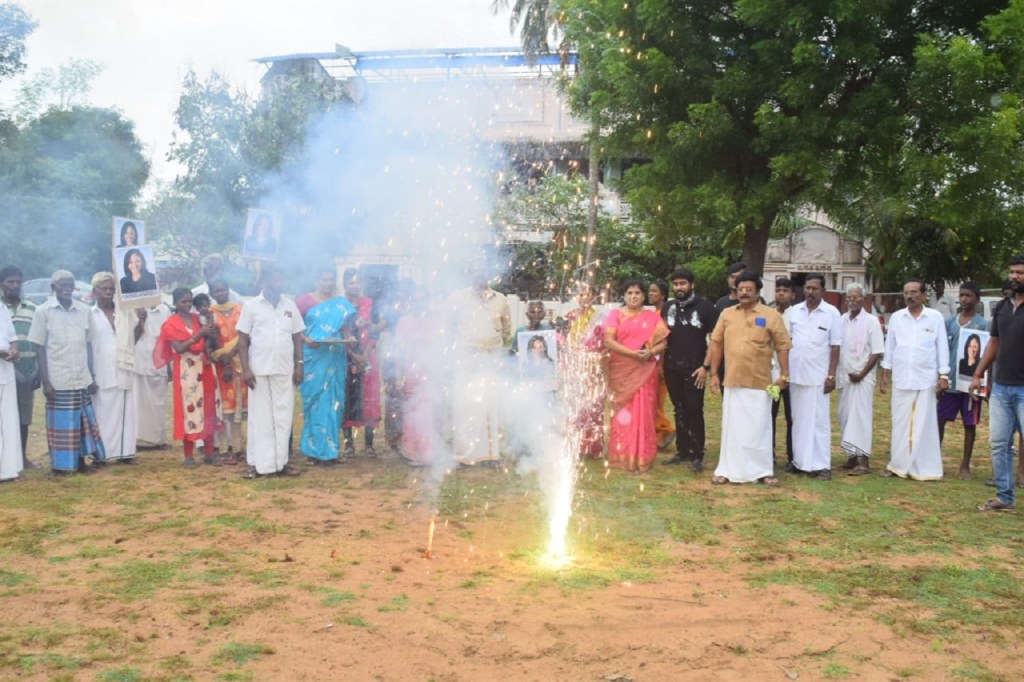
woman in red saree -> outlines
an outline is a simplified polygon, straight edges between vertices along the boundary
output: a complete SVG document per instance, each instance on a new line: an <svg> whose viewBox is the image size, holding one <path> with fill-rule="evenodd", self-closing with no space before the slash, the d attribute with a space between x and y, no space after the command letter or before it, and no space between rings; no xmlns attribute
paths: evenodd
<svg viewBox="0 0 1024 682"><path fill-rule="evenodd" d="M192 312L192 292L184 287L175 290L172 295L175 312L164 324L153 352L154 365L158 368L173 363L174 439L184 441L184 466L189 467L195 466L194 453L196 441L202 440L204 445L204 464L218 464L217 458L213 455L214 435L219 429L216 378L206 352L206 338L219 335L216 324L202 325L198 315Z"/></svg>
<svg viewBox="0 0 1024 682"><path fill-rule="evenodd" d="M655 425L658 388L658 356L665 348L668 331L658 312L643 309L646 286L640 280L632 279L625 282L625 307L613 310L605 320L605 346L610 352L608 367L609 392L612 409L608 462L610 467L632 471L645 472L652 466L658 447Z"/></svg>

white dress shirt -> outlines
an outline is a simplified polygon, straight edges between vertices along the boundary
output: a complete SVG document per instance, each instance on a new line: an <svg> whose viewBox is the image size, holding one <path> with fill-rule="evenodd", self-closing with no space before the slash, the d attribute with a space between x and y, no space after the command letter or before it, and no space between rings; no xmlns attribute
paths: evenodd
<svg viewBox="0 0 1024 682"><path fill-rule="evenodd" d="M906 307L894 313L889 322L882 367L892 371L892 387L903 390L923 390L934 387L940 374L949 374L949 351L944 319L938 311L925 307L915 319Z"/></svg>
<svg viewBox="0 0 1024 682"><path fill-rule="evenodd" d="M276 307L261 294L243 304L236 331L246 334L250 337L248 356L250 368L254 375L293 374L295 370L293 335L305 331L305 325L297 307L292 300L281 297Z"/></svg>
<svg viewBox="0 0 1024 682"><path fill-rule="evenodd" d="M840 314L834 306L822 300L814 310L809 309L805 301L787 310L786 322L793 344L789 354L790 383L807 386L824 385L828 374L832 346L838 347L841 343Z"/></svg>

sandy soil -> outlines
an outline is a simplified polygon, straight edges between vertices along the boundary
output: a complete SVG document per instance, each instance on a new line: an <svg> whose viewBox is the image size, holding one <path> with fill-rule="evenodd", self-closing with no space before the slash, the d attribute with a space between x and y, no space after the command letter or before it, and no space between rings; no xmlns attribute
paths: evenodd
<svg viewBox="0 0 1024 682"><path fill-rule="evenodd" d="M1021 643L962 640L962 650L937 646L928 637L893 630L869 612L851 613L797 587L751 587L746 563L737 560L728 536L713 546L666 542L661 548L672 559L647 580L598 582L589 589L571 589L537 562L538 529L508 496L438 521L431 559L424 558L430 513L420 473L391 459L361 460L337 468L307 467L302 479L239 480L239 466L182 470L175 450L143 454L140 467L110 467L79 485L104 491L102 499L79 500L64 527L40 527L12 570L32 578L5 591L1 602L13 617L2 629L9 674L25 679L99 679L112 668L133 667L143 679L402 680L656 680L915 679L950 679L967 654L1012 680L1021 669ZM467 497L498 486L508 474L492 470L459 472ZM76 490L76 481L51 481L34 471L26 484L43 496L60 496ZM38 510L9 508L1 526L8 531L39 522ZM53 653L82 660L78 668L24 664L25 658ZM229 643L262 646L263 654L237 661L218 656ZM687 481L681 493L706 494L707 481ZM615 567L615 557L596 557L594 566Z"/></svg>

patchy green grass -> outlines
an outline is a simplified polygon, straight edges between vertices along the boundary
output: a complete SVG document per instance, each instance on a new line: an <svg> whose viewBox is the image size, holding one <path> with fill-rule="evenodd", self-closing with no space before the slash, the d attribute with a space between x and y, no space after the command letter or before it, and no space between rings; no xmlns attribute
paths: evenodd
<svg viewBox="0 0 1024 682"><path fill-rule="evenodd" d="M257 659L265 655L271 655L275 653L273 648L267 645L261 644L249 644L232 642L221 647L214 655L212 661L216 664L225 664L229 663L239 667L243 666L249 662Z"/></svg>
<svg viewBox="0 0 1024 682"><path fill-rule="evenodd" d="M220 515L206 522L207 527L212 529L229 528L241 531L263 534L269 534L277 532L277 526L269 521L257 514L247 515L249 516L231 515Z"/></svg>

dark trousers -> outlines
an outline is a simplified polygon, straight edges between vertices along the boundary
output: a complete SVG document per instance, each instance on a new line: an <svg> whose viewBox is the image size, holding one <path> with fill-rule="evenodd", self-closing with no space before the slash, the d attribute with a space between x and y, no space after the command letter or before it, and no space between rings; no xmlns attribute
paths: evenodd
<svg viewBox="0 0 1024 682"><path fill-rule="evenodd" d="M677 456L685 459L702 460L704 456L705 445L704 390L696 388L694 384L693 369L685 370L674 370L666 368L664 373L667 387L675 412Z"/></svg>
<svg viewBox="0 0 1024 682"><path fill-rule="evenodd" d="M792 416L789 386L781 391L780 400L772 402L772 409L773 449L773 454L776 440L776 420L779 410L781 404L784 409L784 416L786 423L786 441L787 463L793 463L792 434Z"/></svg>

